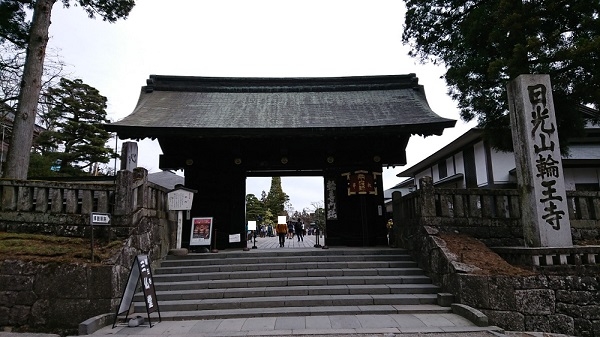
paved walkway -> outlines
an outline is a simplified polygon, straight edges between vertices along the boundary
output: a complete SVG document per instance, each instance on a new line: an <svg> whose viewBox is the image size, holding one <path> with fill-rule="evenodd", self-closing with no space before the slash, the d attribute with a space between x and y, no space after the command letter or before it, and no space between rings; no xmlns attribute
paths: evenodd
<svg viewBox="0 0 600 337"><path fill-rule="evenodd" d="M115 327L107 326L95 332L92 336L169 336L173 337L194 336L202 337L215 336L363 336L384 336L388 337L405 334L442 333L446 336L462 336L466 333L475 333L471 336L490 336L499 335L501 329L494 327L478 327L461 316L449 313L444 314L404 314L382 315L350 315L328 316L288 317L265 317L192 321L165 321L154 323L152 328L147 325L132 328L122 324Z"/></svg>
<svg viewBox="0 0 600 337"><path fill-rule="evenodd" d="M317 241L317 237L314 235L307 235L303 237L303 240L299 241L296 235L291 239L285 239L285 246L283 249L296 248L311 248L315 249L315 245ZM257 237L256 241L252 240L247 242L247 247L252 249L252 247L256 246L258 250L271 249L282 249L279 245L278 237L277 236L273 237ZM320 245L323 245L324 239L321 235L318 240Z"/></svg>

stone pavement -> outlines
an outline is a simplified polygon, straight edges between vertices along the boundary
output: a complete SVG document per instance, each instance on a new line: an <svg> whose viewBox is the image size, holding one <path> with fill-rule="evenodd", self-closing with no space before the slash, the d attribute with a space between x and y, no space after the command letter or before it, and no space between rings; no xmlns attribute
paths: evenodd
<svg viewBox="0 0 600 337"><path fill-rule="evenodd" d="M202 337L215 336L340 336L384 336L388 337L407 334L413 335L428 333L435 333L447 336L456 336L471 332L473 336L496 336L501 335L502 329L495 327L479 327L461 316L450 313L442 314L413 314L367 315L316 316L298 317L267 317L182 321L171 321L153 322L153 328L147 324L137 327L128 327L123 323L118 325L114 328L107 326L95 332L91 336L169 336L173 337L194 336Z"/></svg>
<svg viewBox="0 0 600 337"><path fill-rule="evenodd" d="M307 235L298 243L298 239L295 235L292 239L285 239L285 246L283 249L293 249L310 248L317 249L313 246L315 246L317 239L316 235ZM262 238L257 236L256 241L252 240L247 242L247 247L252 249L255 243L258 250L269 249L282 249L279 245L278 238L277 236L273 237L266 237ZM324 239L321 235L318 240L320 245L324 245Z"/></svg>

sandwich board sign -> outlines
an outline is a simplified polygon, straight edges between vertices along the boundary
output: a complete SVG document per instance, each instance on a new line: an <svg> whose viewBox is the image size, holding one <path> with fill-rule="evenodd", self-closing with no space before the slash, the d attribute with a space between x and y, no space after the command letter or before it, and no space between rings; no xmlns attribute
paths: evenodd
<svg viewBox="0 0 600 337"><path fill-rule="evenodd" d="M137 255L134 260L130 272L127 284L125 288L117 310L113 324L113 328L115 327L119 315L125 313L128 315L138 283L141 279L144 300L148 317L148 322L151 328L152 326L150 315L152 312L158 312L159 322L161 322L161 317L153 279L149 259L147 255Z"/></svg>

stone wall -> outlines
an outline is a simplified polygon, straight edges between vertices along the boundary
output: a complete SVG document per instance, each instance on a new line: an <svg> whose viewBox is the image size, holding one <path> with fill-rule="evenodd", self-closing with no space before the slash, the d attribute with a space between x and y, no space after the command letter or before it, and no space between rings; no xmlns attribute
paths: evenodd
<svg viewBox="0 0 600 337"><path fill-rule="evenodd" d="M457 303L468 305L481 311L489 317L489 323L510 331L537 331L582 336L600 336L600 269L597 265L565 266L549 266L548 272L541 267L534 276L477 275L472 273L473 268L458 261L456 257L446 249L445 243L438 235L438 229L423 225L414 241L412 253L431 278L446 291L453 294Z"/></svg>
<svg viewBox="0 0 600 337"><path fill-rule="evenodd" d="M155 266L175 245L176 239L177 213L167 210L167 190L148 181L146 169L138 168L132 172L120 171L113 186L50 182L25 182L0 180L0 194L2 194L0 230L13 232L44 233L82 237L90 237L89 212L108 212L112 214L111 226L103 229L97 228L95 234L109 229L113 238L121 239L123 243L118 253L103 264L92 263L69 264L25 262L8 260L0 263L0 328L5 326L18 327L27 326L37 330L70 329L77 331L79 323L93 316L114 312L119 303L134 257L140 254L148 255ZM46 204L55 205L45 208L39 205ZM71 229L65 234L64 229Z"/></svg>
<svg viewBox="0 0 600 337"><path fill-rule="evenodd" d="M7 260L0 263L0 327L8 326L47 331L65 330L72 331L77 329L78 323L98 314L114 311L122 294L122 285L127 281L128 269L117 265L109 266L103 265L69 264L26 262L14 260Z"/></svg>
<svg viewBox="0 0 600 337"><path fill-rule="evenodd" d="M460 303L471 306L478 309L488 316L490 322L507 330L518 331L538 331L580 336L600 336L600 276L584 275L540 275L525 277L503 276L483 276L468 274L456 274L455 279L447 290L458 296Z"/></svg>

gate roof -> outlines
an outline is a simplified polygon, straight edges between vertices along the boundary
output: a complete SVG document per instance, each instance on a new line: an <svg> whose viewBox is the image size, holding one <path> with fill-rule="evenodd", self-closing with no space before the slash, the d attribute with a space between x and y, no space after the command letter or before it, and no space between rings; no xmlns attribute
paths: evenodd
<svg viewBox="0 0 600 337"><path fill-rule="evenodd" d="M272 135L301 133L305 136L315 133L329 132L335 134L399 133L429 135L442 133L444 128L453 127L456 120L443 118L434 113L428 105L423 86L419 84L415 74L400 75L305 78L227 78L151 75L141 92L137 106L131 114L118 122L105 125L107 130L117 132L120 138L154 138L162 136L223 137Z"/></svg>

